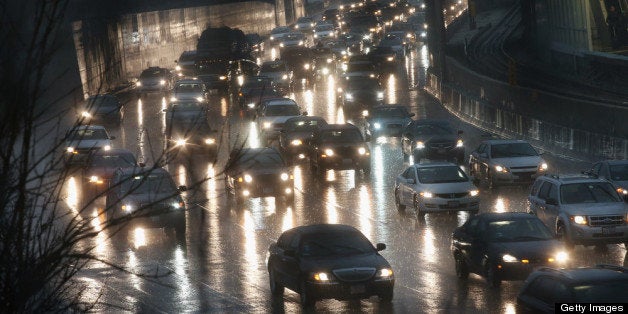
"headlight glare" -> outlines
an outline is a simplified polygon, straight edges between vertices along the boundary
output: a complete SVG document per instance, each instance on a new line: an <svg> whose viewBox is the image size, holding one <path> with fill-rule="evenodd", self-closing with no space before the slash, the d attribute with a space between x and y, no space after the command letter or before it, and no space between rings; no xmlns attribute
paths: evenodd
<svg viewBox="0 0 628 314"><path fill-rule="evenodd" d="M548 169L548 164L544 162L540 164L540 170L545 171Z"/></svg>
<svg viewBox="0 0 628 314"><path fill-rule="evenodd" d="M216 140L212 138L208 138L206 139L205 140L205 144L210 145L215 144Z"/></svg>
<svg viewBox="0 0 628 314"><path fill-rule="evenodd" d="M456 146L457 147L463 147L464 145L464 144L463 140L459 139L458 141L457 139Z"/></svg>
<svg viewBox="0 0 628 314"><path fill-rule="evenodd" d="M161 81L160 79L160 85L162 85L162 86L166 84L166 81L162 79Z"/></svg>
<svg viewBox="0 0 628 314"><path fill-rule="evenodd" d="M393 276L393 272L392 269L388 268L383 268L377 271L376 277L381 278L389 278Z"/></svg>
<svg viewBox="0 0 628 314"><path fill-rule="evenodd" d="M110 145L106 145L102 148L106 151L107 151L111 149L111 146Z"/></svg>
<svg viewBox="0 0 628 314"><path fill-rule="evenodd" d="M271 128L272 124L271 122L264 122L263 127L267 129L270 128Z"/></svg>
<svg viewBox="0 0 628 314"><path fill-rule="evenodd" d="M72 153L76 150L72 147L67 147L66 150L68 153Z"/></svg>
<svg viewBox="0 0 628 314"><path fill-rule="evenodd" d="M471 194L469 195L473 197L479 195L479 190L472 190L469 192Z"/></svg>
<svg viewBox="0 0 628 314"><path fill-rule="evenodd" d="M177 139L175 142L176 146L182 146L186 145L186 140L184 139Z"/></svg>
<svg viewBox="0 0 628 314"><path fill-rule="evenodd" d="M334 151L331 149L325 149L324 151L325 155L329 156L333 156L334 155Z"/></svg>
<svg viewBox="0 0 628 314"><path fill-rule="evenodd" d="M373 125L376 130L377 128L377 130L381 129L381 124L379 123L374 123L374 125Z"/></svg>
<svg viewBox="0 0 628 314"><path fill-rule="evenodd" d="M244 181L248 183L252 182L253 180L252 176L248 175L250 174L245 174L244 177Z"/></svg>
<svg viewBox="0 0 628 314"><path fill-rule="evenodd" d="M315 281L329 281L331 278L332 277L328 274L324 272L318 272L320 273L315 273L313 277Z"/></svg>
<svg viewBox="0 0 628 314"><path fill-rule="evenodd" d="M201 96L197 97L196 96L196 100L200 102L202 102L204 100L203 97L199 97Z"/></svg>
<svg viewBox="0 0 628 314"><path fill-rule="evenodd" d="M425 198L432 198L433 196L434 195L430 192L422 192L418 193L421 194L419 195Z"/></svg>
<svg viewBox="0 0 628 314"><path fill-rule="evenodd" d="M518 262L518 259L515 257L509 254L505 254L502 256L502 260L505 262L510 263L514 262Z"/></svg>
<svg viewBox="0 0 628 314"><path fill-rule="evenodd" d="M364 147L360 147L358 150L358 153L361 155L365 155L366 153L366 149Z"/></svg>
<svg viewBox="0 0 628 314"><path fill-rule="evenodd" d="M582 216L578 215L576 216L572 216L572 219L574 223L581 225L586 225L587 223L587 221L586 216Z"/></svg>
<svg viewBox="0 0 628 314"><path fill-rule="evenodd" d="M507 173L509 171L508 168L500 165L496 165L495 168L496 171L499 172Z"/></svg>
<svg viewBox="0 0 628 314"><path fill-rule="evenodd" d="M564 263L568 261L569 257L568 253L563 251L559 251L555 256L555 258L556 262L560 263Z"/></svg>
<svg viewBox="0 0 628 314"><path fill-rule="evenodd" d="M424 149L425 147L425 146L424 142L421 141L417 141L416 146L416 148L420 149Z"/></svg>
<svg viewBox="0 0 628 314"><path fill-rule="evenodd" d="M289 179L289 175L286 173L281 173L280 178L282 179L280 180L287 181Z"/></svg>
<svg viewBox="0 0 628 314"><path fill-rule="evenodd" d="M297 146L302 145L302 141L299 139L295 139L291 141L291 145L293 146Z"/></svg>
<svg viewBox="0 0 628 314"><path fill-rule="evenodd" d="M82 117L87 118L91 118L92 116L89 112L85 111L84 110L81 114Z"/></svg>

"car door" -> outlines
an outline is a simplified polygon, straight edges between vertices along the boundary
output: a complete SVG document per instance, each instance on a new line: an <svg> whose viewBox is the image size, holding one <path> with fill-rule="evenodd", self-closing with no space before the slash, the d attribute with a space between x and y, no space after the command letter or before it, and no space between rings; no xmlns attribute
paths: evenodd
<svg viewBox="0 0 628 314"><path fill-rule="evenodd" d="M457 251L462 255L466 263L471 266L472 261L471 258L471 251L473 239L473 235L477 233L477 231L479 220L477 216L471 218L460 228L457 231L454 235L455 241L454 246Z"/></svg>
<svg viewBox="0 0 628 314"><path fill-rule="evenodd" d="M408 167L401 175L399 181L398 189L399 193L400 204L407 205L409 205L408 204L407 197L408 199L407 192L408 187L410 184L406 181L411 178L412 178L412 172L414 167Z"/></svg>
<svg viewBox="0 0 628 314"><path fill-rule="evenodd" d="M472 271L481 275L483 271L483 264L484 258L486 254L487 249L486 236L486 222L478 218L476 223L474 222L468 226L467 232L469 235L470 245L467 251L466 256L467 262Z"/></svg>
<svg viewBox="0 0 628 314"><path fill-rule="evenodd" d="M539 190L538 197L536 198L537 204L537 213L536 211L537 216L544 224L550 228L550 230L555 230L554 226L550 226L548 223L548 218L546 214L546 202L549 197L549 191L552 185L549 181L544 181Z"/></svg>
<svg viewBox="0 0 628 314"><path fill-rule="evenodd" d="M289 245L288 249L283 253L288 252L288 254L284 254L283 258L282 263L285 269L285 286L294 291L298 290L300 281L302 276L301 271L299 255L299 250L301 239L300 234L295 234L292 238Z"/></svg>
<svg viewBox="0 0 628 314"><path fill-rule="evenodd" d="M285 255L285 251L289 249L291 243L294 236L294 232L288 232L281 235L277 242L274 252L275 256L272 257L271 263L270 267L275 271L275 280L285 285L285 284L289 279Z"/></svg>
<svg viewBox="0 0 628 314"><path fill-rule="evenodd" d="M555 183L550 183L550 187L547 198L545 201L545 222L548 227L552 230L556 230L556 220L558 216L560 207L559 205L560 201L558 187Z"/></svg>
<svg viewBox="0 0 628 314"><path fill-rule="evenodd" d="M533 213L538 216L539 207L539 203L540 201L538 196L540 189L540 188L544 181L540 180L536 180L532 186L530 190L530 192L528 196L528 202L529 208L528 212Z"/></svg>
<svg viewBox="0 0 628 314"><path fill-rule="evenodd" d="M481 143L478 148L471 153L470 158L470 172L476 176L476 177L480 175L482 173L481 170L481 157L479 156L486 155L487 153L487 146L489 146L485 143Z"/></svg>
<svg viewBox="0 0 628 314"><path fill-rule="evenodd" d="M417 192L419 184L418 180L417 175L416 167L412 166L410 168L406 178L407 182L404 187L404 199L407 205L412 206L413 206L413 202L414 196Z"/></svg>

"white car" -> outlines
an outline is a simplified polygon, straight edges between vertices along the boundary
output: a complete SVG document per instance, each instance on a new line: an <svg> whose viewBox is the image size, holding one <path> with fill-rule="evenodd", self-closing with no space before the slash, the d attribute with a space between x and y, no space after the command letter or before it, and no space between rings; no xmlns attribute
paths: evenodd
<svg viewBox="0 0 628 314"><path fill-rule="evenodd" d="M302 115L301 109L294 100L287 98L278 98L264 101L260 106L257 113L257 126L258 124L260 142L264 145L268 144L270 141L279 137L280 132L283 128L284 124L288 119Z"/></svg>
<svg viewBox="0 0 628 314"><path fill-rule="evenodd" d="M470 179L460 167L455 164L446 162L432 162L411 165L401 174L396 178L394 191L395 203L398 210L403 211L408 206L413 207L419 218L430 212L469 211L475 213L479 211L479 191L473 184Z"/></svg>
<svg viewBox="0 0 628 314"><path fill-rule="evenodd" d="M75 163L86 162L91 152L98 150L110 150L112 147L112 140L116 138L114 136L110 136L103 126L92 125L76 126L69 130L66 135L66 149L65 160L69 163Z"/></svg>
<svg viewBox="0 0 628 314"><path fill-rule="evenodd" d="M293 32L286 35L280 40L279 41L279 46L283 48L284 47L305 46L307 45L307 38L305 37L303 33L297 32Z"/></svg>
<svg viewBox="0 0 628 314"><path fill-rule="evenodd" d="M333 25L331 24L320 24L322 25L317 25L314 29L314 40L320 40L318 41L337 37L336 36L336 31Z"/></svg>
<svg viewBox="0 0 628 314"><path fill-rule="evenodd" d="M199 102L205 102L207 93L206 88L203 82L199 80L189 80L180 80L175 83L170 100L172 102L192 100Z"/></svg>
<svg viewBox="0 0 628 314"><path fill-rule="evenodd" d="M485 182L489 189L498 185L531 184L537 177L546 173L548 168L547 163L543 160L539 154L527 141L519 140L486 140L481 143L478 148L471 153L469 160L469 169L470 173L476 180Z"/></svg>

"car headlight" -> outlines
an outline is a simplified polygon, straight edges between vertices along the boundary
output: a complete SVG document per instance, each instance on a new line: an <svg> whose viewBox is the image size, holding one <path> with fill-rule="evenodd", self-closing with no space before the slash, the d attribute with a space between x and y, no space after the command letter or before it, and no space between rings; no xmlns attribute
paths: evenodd
<svg viewBox="0 0 628 314"><path fill-rule="evenodd" d="M314 34L314 38L318 38L318 34Z"/></svg>
<svg viewBox="0 0 628 314"><path fill-rule="evenodd" d="M228 78L225 76L221 76L220 75L219 80L225 80Z"/></svg>
<svg viewBox="0 0 628 314"><path fill-rule="evenodd" d="M345 99L350 100L354 99L353 98L353 95L350 93L345 93Z"/></svg>
<svg viewBox="0 0 628 314"><path fill-rule="evenodd" d="M386 60L390 62L392 62L394 59L394 57L390 56L389 57L388 56Z"/></svg>
<svg viewBox="0 0 628 314"><path fill-rule="evenodd" d="M89 182L91 183L102 184L103 182L103 180L97 176L96 175L92 175L91 177L90 175Z"/></svg>
<svg viewBox="0 0 628 314"><path fill-rule="evenodd" d="M287 80L288 79L288 75L286 74L285 73L282 77L283 80Z"/></svg>
<svg viewBox="0 0 628 314"><path fill-rule="evenodd" d="M142 83L139 81L137 81L136 84L136 86L140 87L141 85L142 87Z"/></svg>
<svg viewBox="0 0 628 314"><path fill-rule="evenodd" d="M248 183L252 182L253 180L252 176L251 176L247 174L245 174L244 177L244 181Z"/></svg>
<svg viewBox="0 0 628 314"><path fill-rule="evenodd" d="M367 153L366 148L362 147L358 148L358 153L361 155L365 155Z"/></svg>
<svg viewBox="0 0 628 314"><path fill-rule="evenodd" d="M181 67L178 65L176 66L175 67L176 72L177 71L181 71Z"/></svg>
<svg viewBox="0 0 628 314"><path fill-rule="evenodd" d="M502 257L502 259L503 261L509 263L516 262L520 261L517 258L509 254L504 254Z"/></svg>
<svg viewBox="0 0 628 314"><path fill-rule="evenodd" d="M286 172L282 173L281 174L280 176L281 180L286 181L290 178L289 177L288 173L284 173Z"/></svg>
<svg viewBox="0 0 628 314"><path fill-rule="evenodd" d="M186 145L186 140L184 139L177 139L175 142L176 146L182 146Z"/></svg>
<svg viewBox="0 0 628 314"><path fill-rule="evenodd" d="M412 38L413 37L411 33L407 33L406 38Z"/></svg>
<svg viewBox="0 0 628 314"><path fill-rule="evenodd" d="M291 145L294 146L298 146L302 145L302 140L298 139L295 139L291 141Z"/></svg>
<svg viewBox="0 0 628 314"><path fill-rule="evenodd" d="M280 43L279 45L280 47L284 47L284 43Z"/></svg>
<svg viewBox="0 0 628 314"><path fill-rule="evenodd" d="M369 111L367 110L363 110L362 112L362 116L364 117L368 117L369 115Z"/></svg>
<svg viewBox="0 0 628 314"><path fill-rule="evenodd" d="M210 145L212 145L216 143L216 140L213 138L209 138L205 139L205 144Z"/></svg>
<svg viewBox="0 0 628 314"><path fill-rule="evenodd" d="M376 274L376 278L381 278L379 279L385 278L383 279L391 278L393 277L393 273L392 269L388 268L381 268L383 269L379 269Z"/></svg>
<svg viewBox="0 0 628 314"><path fill-rule="evenodd" d="M376 122L376 123L373 124L374 128L374 129L378 130L381 129L381 124Z"/></svg>
<svg viewBox="0 0 628 314"><path fill-rule="evenodd" d="M201 96L197 97L196 96L196 100L200 102L202 102L204 100L203 97L199 97Z"/></svg>
<svg viewBox="0 0 628 314"><path fill-rule="evenodd" d="M72 147L67 147L66 150L68 153L74 153L75 151L76 150Z"/></svg>
<svg viewBox="0 0 628 314"><path fill-rule="evenodd" d="M587 221L586 216L583 216L578 215L574 216L571 216L572 221L577 224L582 225L586 225L587 223Z"/></svg>
<svg viewBox="0 0 628 314"><path fill-rule="evenodd" d="M111 149L111 146L110 145L106 145L102 148L106 151L107 151Z"/></svg>
<svg viewBox="0 0 628 314"><path fill-rule="evenodd" d="M551 257L547 260L550 262L564 263L568 261L569 257L568 253L564 251L559 251L561 252L556 253L554 257Z"/></svg>
<svg viewBox="0 0 628 314"><path fill-rule="evenodd" d="M325 155L329 156L333 156L334 155L334 151L331 149L325 149L324 151Z"/></svg>
<svg viewBox="0 0 628 314"><path fill-rule="evenodd" d="M263 126L266 130L267 129L272 127L272 123L270 122L264 122Z"/></svg>
<svg viewBox="0 0 628 314"><path fill-rule="evenodd" d="M304 65L304 69L308 70L309 68L310 70L310 64L309 63L305 63Z"/></svg>
<svg viewBox="0 0 628 314"><path fill-rule="evenodd" d="M81 114L82 117L87 118L91 118L92 116L89 112L85 111L84 110Z"/></svg>
<svg viewBox="0 0 628 314"><path fill-rule="evenodd" d="M539 167L541 171L546 171L548 168L548 164L544 162L542 163L541 163Z"/></svg>
<svg viewBox="0 0 628 314"><path fill-rule="evenodd" d="M507 173L509 171L508 168L500 165L496 165L495 168L496 171L499 172Z"/></svg>
<svg viewBox="0 0 628 314"><path fill-rule="evenodd" d="M298 45L301 45L299 46L304 45L304 42L303 41L299 41Z"/></svg>
<svg viewBox="0 0 628 314"><path fill-rule="evenodd" d="M628 190L621 187L619 187L618 189L617 187L617 192L622 195L628 195Z"/></svg>
<svg viewBox="0 0 628 314"><path fill-rule="evenodd" d="M327 58L326 61L327 63L331 63L333 60L331 58Z"/></svg>
<svg viewBox="0 0 628 314"><path fill-rule="evenodd" d="M172 203L171 206L176 209L180 209L184 207L184 202L182 201L176 201Z"/></svg>
<svg viewBox="0 0 628 314"><path fill-rule="evenodd" d="M327 273L324 272L314 273L313 278L314 280L322 282L327 282L331 280L331 275Z"/></svg>
<svg viewBox="0 0 628 314"><path fill-rule="evenodd" d="M471 194L469 195L473 197L478 195L479 194L479 190L472 190L468 193Z"/></svg>
<svg viewBox="0 0 628 314"><path fill-rule="evenodd" d="M275 39L274 36L270 36L270 40L274 40Z"/></svg>
<svg viewBox="0 0 628 314"><path fill-rule="evenodd" d="M420 192L419 195L425 198L431 198L433 197L433 193L429 192L427 192L423 191L425 192Z"/></svg>
<svg viewBox="0 0 628 314"><path fill-rule="evenodd" d="M131 204L125 204L121 206L121 208L124 212L129 213L133 212L136 208Z"/></svg>
<svg viewBox="0 0 628 314"><path fill-rule="evenodd" d="M459 139L458 141L457 139L456 146L457 147L459 148L464 146L464 144L463 140Z"/></svg>
<svg viewBox="0 0 628 314"><path fill-rule="evenodd" d="M328 75L329 73L329 69L325 67L326 68L324 68L321 70L323 75Z"/></svg>
<svg viewBox="0 0 628 314"><path fill-rule="evenodd" d="M384 92L379 91L376 95L378 100L382 100L384 97Z"/></svg>
<svg viewBox="0 0 628 314"><path fill-rule="evenodd" d="M170 101L175 102L173 101L177 101L177 98L176 97L172 97L171 96Z"/></svg>
<svg viewBox="0 0 628 314"><path fill-rule="evenodd" d="M417 141L416 144L416 148L419 149L424 149L425 147L425 146L424 142L420 141Z"/></svg>
<svg viewBox="0 0 628 314"><path fill-rule="evenodd" d="M299 25L297 25L299 24L295 25L295 29L299 29Z"/></svg>
<svg viewBox="0 0 628 314"><path fill-rule="evenodd" d="M162 85L162 86L166 84L166 81L164 80L160 80L160 85Z"/></svg>

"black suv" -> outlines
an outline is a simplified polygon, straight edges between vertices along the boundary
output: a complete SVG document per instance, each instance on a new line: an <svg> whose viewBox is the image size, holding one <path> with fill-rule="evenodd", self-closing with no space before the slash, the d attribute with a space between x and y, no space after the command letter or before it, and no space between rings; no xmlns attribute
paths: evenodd
<svg viewBox="0 0 628 314"><path fill-rule="evenodd" d="M318 130L311 142L311 146L309 155L311 171L323 176L327 169L348 170L348 169L361 170L366 174L370 173L370 150L359 128L351 124L330 124Z"/></svg>
<svg viewBox="0 0 628 314"><path fill-rule="evenodd" d="M405 161L412 155L415 163L422 159L439 160L455 160L459 165L465 160L465 150L463 141L461 137L462 131L456 131L451 127L447 121L424 119L415 120L406 126L402 132L402 151Z"/></svg>
<svg viewBox="0 0 628 314"><path fill-rule="evenodd" d="M225 183L228 196L234 196L237 204L242 204L247 198L274 196L276 205L280 205L282 200L285 204L292 204L294 201L294 192L293 188L294 180L293 174L286 164L281 155L275 148L237 148L232 151L226 165L225 174Z"/></svg>
<svg viewBox="0 0 628 314"><path fill-rule="evenodd" d="M541 268L529 275L517 296L517 312L550 313L554 313L558 303L624 303L628 298L628 268L612 265L598 265L593 267L570 269Z"/></svg>
<svg viewBox="0 0 628 314"><path fill-rule="evenodd" d="M208 122L206 105L195 101L177 101L169 104L168 108L163 110L166 115L166 151L168 154L179 153L191 153L193 150L205 152L212 157L216 155L218 149L217 144L216 131L211 129Z"/></svg>
<svg viewBox="0 0 628 314"><path fill-rule="evenodd" d="M283 128L280 132L279 139L279 143L281 151L290 163L296 156L299 159L304 159L309 149L310 140L321 127L328 125L325 119L321 117L311 116L300 116L291 118L285 121Z"/></svg>
<svg viewBox="0 0 628 314"><path fill-rule="evenodd" d="M309 48L299 46L297 47L291 47L285 48L280 52L281 56L281 60L286 62L293 73L293 77L297 79L302 79L311 80L314 76L314 56L311 49Z"/></svg>

